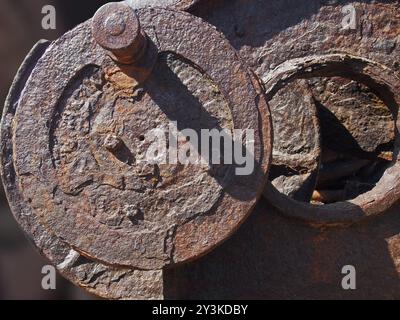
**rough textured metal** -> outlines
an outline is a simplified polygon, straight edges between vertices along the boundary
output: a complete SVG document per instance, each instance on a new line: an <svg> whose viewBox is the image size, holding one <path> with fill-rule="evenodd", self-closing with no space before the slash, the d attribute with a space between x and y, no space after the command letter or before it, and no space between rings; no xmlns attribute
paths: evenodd
<svg viewBox="0 0 400 320"><path fill-rule="evenodd" d="M393 144L395 137L395 126L391 112L382 100L366 86L358 82L339 77L331 78L317 78L310 80L313 84L313 95L318 106L322 130L322 140L324 141L322 169L319 174L317 186L318 193L327 195L321 198L323 203L349 200L374 188L388 165L393 158ZM319 201L318 197L312 200Z"/></svg>
<svg viewBox="0 0 400 320"><path fill-rule="evenodd" d="M2 179L7 192L9 203L13 205L14 215L19 224L27 236L44 256L55 265L61 274L72 282L90 292L104 298L115 299L160 299L164 298L163 289L163 275L162 270L146 271L144 270L113 268L86 258L48 231L42 224L34 212L30 208L25 206L21 193L15 187L15 173L13 169L10 151L12 150L12 123L20 97L22 91L35 65L50 44L48 41L40 41L27 56L20 68L11 88L5 105L2 126Z"/></svg>
<svg viewBox="0 0 400 320"><path fill-rule="evenodd" d="M386 214L379 216L370 216L369 204L376 209L374 198L365 197L364 208L352 203L324 206L332 211L320 211L314 206L287 203L288 198L275 194L269 197L279 201L262 201L241 229L222 246L202 259L188 265L169 270L165 277L166 297L200 299L361 299L398 299L400 290L399 273L398 205L393 204L399 192L390 193L399 178L394 165L381 181L388 188L381 195L382 210L374 211ZM399 68L397 39L399 27L399 15L398 2L308 1L253 1L251 6L245 1L207 1L198 13L220 28L255 68L267 75L286 60L308 56L309 52L320 54L341 52L368 57L382 64L388 64L395 79ZM351 2L361 14L357 30L341 30L342 8ZM357 271L357 290L343 290L341 283L343 278L342 269L344 265L353 265ZM393 122L381 117L377 125L389 124L379 139L387 139ZM362 223L342 228L332 226L339 222L354 222L367 216L371 218ZM375 148L377 141L365 140L366 135L358 140L364 147ZM361 117L363 126L372 129L366 122L376 118L370 108L368 114L371 118ZM383 75L387 69L383 66L383 70L376 70L377 75ZM346 79L347 83L361 85L358 81ZM384 117L388 115L386 109L379 107ZM357 92L352 92L351 98L360 98ZM368 101L364 97L353 106ZM309 224L304 224L294 217L300 218ZM334 91L343 96L344 92Z"/></svg>
<svg viewBox="0 0 400 320"><path fill-rule="evenodd" d="M315 189L319 170L321 151L320 127L316 107L311 90L308 84L305 80L299 80L290 84L278 92L269 102L273 123L274 134L273 161L270 172L269 177L274 187L282 193L289 197L298 201L309 202Z"/></svg>
<svg viewBox="0 0 400 320"><path fill-rule="evenodd" d="M312 79L312 87L313 95L319 106L322 131L322 136L325 145L338 152L361 158L368 158L388 150L393 147L392 143L395 137L395 127L392 115L389 109L379 97L363 84L347 79L339 77L321 78ZM340 145L336 141L341 141Z"/></svg>
<svg viewBox="0 0 400 320"><path fill-rule="evenodd" d="M270 179L277 190L293 199L305 202L309 202L316 185L322 151L321 146L319 121L317 115L317 107L314 102L312 92L305 81L300 81L282 89L269 103L274 127L274 142L273 161L270 173ZM271 4L265 1L210 1L204 0L190 12L199 16L213 24L226 35L235 48L239 50L240 54L251 66L259 77L263 77L270 70L261 70L260 68L264 60L265 51L269 50L269 44L265 43L270 29L274 26L269 17Z"/></svg>
<svg viewBox="0 0 400 320"><path fill-rule="evenodd" d="M14 101L6 105L3 128L3 177L17 220L27 217L37 222L28 224L34 229L25 229L51 260L57 263L61 272L75 282L100 295L111 298L137 298L136 293L144 298L161 296L160 268L166 264L177 263L193 258L214 246L240 224L254 204L261 190L269 160L270 146L269 117L259 84L241 64L234 52L217 32L197 19L181 13L181 25L200 25L209 36L205 41L215 43L215 48L205 45L209 51L204 57L192 52L189 44L179 46L179 51L173 47L186 39L171 28L151 29L162 54L156 66L156 71L143 88L136 88L113 68L111 73L106 73L114 64L94 43L90 36L90 22L81 25L50 46L33 71L21 98L18 90L10 95ZM132 173L125 181L125 191L119 183L118 176L130 165L129 154L120 153L121 141L131 141L114 135L110 130L110 119L107 115L111 104L103 104L116 85L122 100L134 94L136 114L132 113L127 101L114 109L116 120L125 120L127 129L135 125L133 118L142 112L146 117L152 110L157 117L148 120L151 128L158 121L165 121L164 113L172 119L185 121L182 125L236 128L256 128L256 156L257 166L255 175L243 179L236 177L229 181L230 170L223 167L214 169L210 177L205 172L198 174L204 178L195 189L185 189L188 184L193 185L193 169L177 168L161 168L156 176L152 167L141 167L137 180ZM174 198L188 195L190 199L171 210L180 217L172 235L168 223L160 228L168 228L160 249L157 242L136 243L122 262L121 249L100 233L90 232L90 225L82 226L81 232L73 227L67 231L69 221L59 224L62 217L47 217L48 211L72 199L71 207L77 206L81 212L86 210L87 217L81 217L77 224L87 219L99 229L121 237L132 229L146 227L146 223L157 224L157 214L132 205L124 212L115 201L117 195L123 200L151 206L143 199L147 193L134 188L154 188L155 179L146 179L149 175L156 178L160 176L164 178L158 185L168 196L168 189L177 186ZM33 85L44 74L56 72L62 52L69 52L67 46L73 46L78 53L63 65L62 76L52 83L46 83L56 108L53 112L38 114L36 107L25 113L31 106L28 98L30 88L41 100L40 89ZM45 135L35 143L47 145L41 152L29 152L30 156L42 155L51 150L52 156L50 161L23 158L15 164L11 155L19 153L26 138L26 124L36 131L42 120ZM144 10L138 12L145 24L157 20L161 26L179 13L157 9L152 11ZM99 152L99 164L104 166L100 176L90 167L92 163L88 150ZM230 54L231 66L236 64L235 73L221 64L212 65L219 60L218 53ZM184 101L177 105L171 104L163 90L176 93ZM169 258L162 253L163 261L150 256L160 250L166 250L172 254ZM51 171L58 187L43 180ZM119 267L133 264L150 270L142 271ZM140 127L132 127L135 138L142 142ZM37 163L37 181L34 172L29 173L21 169L26 165L32 170ZM50 131L46 130L44 115L51 116ZM213 212L215 200L221 202L221 213ZM195 103L192 115L187 113L188 102ZM93 113L93 122L85 120L89 108ZM210 207L195 205L199 201L211 201ZM95 133L87 139L87 122ZM97 235L100 242L93 252L92 242ZM87 234L74 245L76 233ZM102 76L96 64L104 67L107 77ZM38 118L39 122L22 120L25 116ZM108 213L103 210L107 204L116 211ZM92 259L108 261L109 268ZM109 240L114 248L101 248ZM90 182L95 183L97 178L98 188L90 188ZM162 112L158 111L151 101L156 101ZM140 191L140 198L128 197ZM196 223L196 231L190 228L190 222ZM203 188L208 184L207 189L215 188L212 194ZM78 46L91 49L85 53ZM203 85L205 91L195 93ZM202 102L210 102L203 110ZM34 179L38 189L30 184ZM247 114L241 108L253 111ZM79 103L78 97L83 98L83 104ZM98 103L97 107L90 104L94 101ZM191 31L181 31L190 36ZM146 91L152 95L146 98Z"/></svg>
<svg viewBox="0 0 400 320"><path fill-rule="evenodd" d="M132 7L132 8L136 9L148 7L158 7L169 8L179 10L189 10L198 3L202 1L200 0L125 0L127 1L123 1Z"/></svg>
<svg viewBox="0 0 400 320"><path fill-rule="evenodd" d="M147 38L141 29L139 20L133 9L128 5L121 3L108 3L100 8L96 13L92 20L92 33L98 44L107 50L111 52L118 62L125 64L139 63L147 48Z"/></svg>
<svg viewBox="0 0 400 320"><path fill-rule="evenodd" d="M265 79L267 89L267 96L272 96L283 86L295 79L324 76L328 77L337 76L345 77L365 84L375 91L390 109L398 127L397 115L400 102L399 90L400 84L400 78L389 68L367 59L341 54L334 54L295 59L285 62L277 68ZM289 200L270 188L268 198L285 213L310 221L325 223L354 222L367 217L381 214L393 206L399 200L399 165L396 157L375 187L371 190L350 201L321 206L313 206ZM399 137L395 136L397 145Z"/></svg>
<svg viewBox="0 0 400 320"><path fill-rule="evenodd" d="M247 61L260 77L264 78L278 66L288 60L303 57L314 54L344 53L367 58L390 67L395 72L399 70L398 58L399 50L398 42L399 18L399 1L367 1L363 2L343 1L297 1L293 0L277 1L252 1L250 6L247 1L211 1L205 0L192 12L213 24L224 33L233 45ZM379 124L386 127L379 142L383 142L384 151L392 145L394 123L392 117L388 115L388 111L379 101L375 101L372 92L368 90L368 98L358 100L359 96L343 88L336 92L340 99L342 104L347 104L350 98L357 104L349 111L335 111L335 107L327 103L328 110L333 111L350 132L365 150L372 150L378 143L369 138L363 131L370 127L371 119L366 117L378 113L383 114L379 119ZM343 27L343 22L347 12L344 7L351 4L357 13L355 23L356 29L347 29ZM313 94L325 83L312 80ZM352 127L347 125L355 114L357 119ZM316 94L317 102L322 102L324 97ZM337 80L333 79L330 83L338 84ZM355 130L356 122L361 125ZM364 102L368 102L367 106L362 107ZM326 126L325 118L321 118Z"/></svg>
<svg viewBox="0 0 400 320"><path fill-rule="evenodd" d="M167 270L165 274L165 297L169 299L278 299L291 300L314 299L343 299L347 300L358 299L400 299L399 261L400 253L400 221L398 217L399 206L389 210L386 214L347 228L315 228L291 218L284 217L280 212L265 200L261 200L244 225L228 241L208 255L190 264ZM342 281L345 276L342 272L343 266L352 265L356 268L356 282L357 290L343 290Z"/></svg>
<svg viewBox="0 0 400 320"><path fill-rule="evenodd" d="M287 203L288 198L275 194L267 197L273 201L261 201L253 213L237 233L219 248L200 260L168 271L165 276L166 298L175 299L400 299L399 264L399 205L394 203L398 196L398 164L393 164L380 183L384 185L379 202L371 193L365 195L363 208L350 202L326 206L330 211L320 210L315 206ZM343 53L366 57L380 65L375 75L384 77L389 66L391 77L398 78L399 66L399 49L398 42L400 9L398 1L273 1L233 1L204 1L196 12L223 30L234 45L258 72L267 76L276 68L287 60L305 57L310 54ZM346 92L347 87L332 92L340 100L347 95L354 101L352 108L362 107L354 122L373 131L383 128L378 141L373 141L360 131L350 130L352 134L360 132L357 141L366 150L372 150L383 141L392 135L393 120L389 121L387 110L381 105L382 97L371 95L371 88L342 75L341 77L319 78L317 84L346 85L367 88L367 91ZM357 30L342 30L343 7L352 3L358 11ZM341 283L343 279L342 268L347 265L355 266L357 274L357 290L343 290ZM342 173L361 164L345 162L337 172ZM342 156L335 153L324 152L324 161L329 162ZM345 110L342 122L347 125L348 115L355 114L352 109ZM319 98L315 79L310 79L315 96ZM393 110L396 115L398 107L386 102ZM370 126L369 121L376 120L377 128ZM339 222L347 222L352 225L334 225ZM322 168L321 173L327 178L325 171L331 168ZM363 111L369 117L359 117ZM380 87L377 92L388 92ZM376 211L378 202L383 206ZM373 213L386 213L377 217ZM362 219L364 223L353 223ZM398 143L394 152L398 153Z"/></svg>

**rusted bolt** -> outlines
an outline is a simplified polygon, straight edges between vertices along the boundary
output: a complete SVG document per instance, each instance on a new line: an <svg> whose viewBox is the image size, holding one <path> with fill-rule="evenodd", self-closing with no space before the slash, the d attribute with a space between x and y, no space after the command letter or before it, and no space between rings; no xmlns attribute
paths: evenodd
<svg viewBox="0 0 400 320"><path fill-rule="evenodd" d="M399 89L400 85L400 80L393 70L381 64L365 58L346 54L331 54L310 56L289 60L285 62L264 78L265 85L267 89L266 95L269 100L282 88L293 80L320 77L341 77L362 83L378 94L379 97L391 111L398 131L399 130L398 111L400 103ZM398 154L390 166L376 185L372 190L362 194L354 199L344 202L339 202L322 206L302 203L284 196L271 186L267 187L264 194L274 206L287 215L301 219L317 225L332 225L356 223L367 217L375 216L385 213L399 200L398 191L400 187L398 178L400 168ZM337 198L337 194L326 194L322 197ZM400 136L397 134L395 144L399 143Z"/></svg>
<svg viewBox="0 0 400 320"><path fill-rule="evenodd" d="M118 62L124 64L132 64L138 61L142 57L145 52L147 43L147 37L141 29L139 18L131 7L123 3L108 3L100 8L95 14L92 21L92 32L95 39L100 46L109 51L112 58Z"/></svg>

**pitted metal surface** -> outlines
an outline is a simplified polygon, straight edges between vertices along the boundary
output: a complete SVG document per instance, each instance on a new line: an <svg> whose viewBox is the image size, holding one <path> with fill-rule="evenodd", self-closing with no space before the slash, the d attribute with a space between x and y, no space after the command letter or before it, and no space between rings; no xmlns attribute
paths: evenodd
<svg viewBox="0 0 400 320"><path fill-rule="evenodd" d="M200 0L125 0L124 2L132 7L132 8L137 9L148 7L158 7L169 8L179 10L189 10L198 3L202 1Z"/></svg>
<svg viewBox="0 0 400 320"><path fill-rule="evenodd" d="M390 68L395 75L399 72L398 55L399 5L398 1L369 1L363 2L341 1L253 1L250 7L246 1L212 1L204 0L193 12L223 31L232 44L263 81L268 91L267 80L271 73L287 61L310 56L339 53L352 55L370 60ZM395 120L389 110L369 87L364 87L365 92L363 96L340 87L334 90L338 101L335 107L335 99L322 89L327 78L310 80L310 86L320 114L322 105L336 118L339 125L346 128L355 141L351 152L374 150L368 156L370 160L379 162L382 157L389 159L389 163L384 161L378 165L384 167L390 164L395 132ZM350 4L355 12L355 30L343 26L345 14L350 11L343 10ZM331 133L336 128L322 116L322 136L327 131ZM356 181L357 186L363 191L370 191L376 184L374 180L368 188ZM364 132L380 132L378 141ZM337 77L330 80L331 87L340 85ZM296 211L296 205L303 206L301 203L289 201L293 206L292 211ZM366 166L366 158L356 159L356 164L363 162ZM363 86L362 81L353 81L353 85ZM277 194L276 190L266 190L267 194ZM333 145L339 148L347 143ZM280 202L272 197L271 203ZM297 123L297 119L293 119L293 128ZM281 120L288 123L292 118ZM292 142L294 147L297 143L294 138ZM352 107L345 110L346 104ZM376 126L371 124L378 119ZM280 105L286 105L283 100ZM283 192L282 187L277 190Z"/></svg>
<svg viewBox="0 0 400 320"><path fill-rule="evenodd" d="M270 139L268 111L258 82L236 57L235 53L216 31L189 15L159 9L138 12L144 25L157 19L160 26L173 17L182 24L196 24L215 37L205 40L217 44L203 57L201 52L192 52L189 44L176 50L177 40L184 41L184 37L175 33L176 39L169 38L174 31L163 28L156 38L154 28L144 29L153 36L160 53L152 74L143 84L119 69L103 49L99 48L90 37L89 22L78 27L50 46L42 58L26 59L33 71L25 86L31 93L19 95L26 80L16 79L18 89L10 93L11 102L6 105L3 129L4 153L18 154L22 151L25 155L14 163L12 157L3 157L3 177L7 180L6 188L17 219L42 252L57 264L62 274L89 291L108 298L162 298L162 266L193 259L220 242L216 239L232 234L229 226L236 228L250 211L261 192L269 162ZM184 166L135 166L132 160L136 160L147 142L143 137L146 130L160 125L167 130L168 121L177 121L179 130L190 128L196 130L211 128L254 128L256 132L255 154L257 167L254 175L242 178L233 175L232 170L224 166L188 168ZM219 58L213 55L218 52L229 53L232 64L236 64L235 74L221 64L213 65ZM51 92L50 96L35 85L42 80L41 75L57 81L43 83ZM44 135L29 142L25 141L27 131L38 134L43 123ZM88 48L72 56L68 46ZM59 74L59 56L65 57L62 75ZM241 108L253 108L252 112L242 115ZM35 106L50 107L49 112L37 110ZM32 150L23 149L35 140ZM28 77L30 71L22 70L23 78ZM30 101L29 94L34 95L38 100ZM229 219L229 202L233 219ZM124 242L123 237L130 237L130 242ZM122 238L121 247L115 243ZM197 231L190 227L195 222ZM54 77L47 72L58 74Z"/></svg>
<svg viewBox="0 0 400 320"><path fill-rule="evenodd" d="M267 197L269 201L261 201L243 227L225 244L207 256L191 264L169 270L166 276L166 288L172 288L167 294L173 299L214 299L398 299L400 290L399 273L398 200L398 149L397 145L398 133L398 103L392 103L398 91L399 63L399 49L398 42L400 9L398 1L254 1L250 6L247 1L204 1L195 13L221 29L251 66L267 81L277 68L291 65L290 60L299 62L297 68L306 74L310 55L345 54L369 61L361 66L345 59L343 65L335 70L347 69L347 72L306 75L320 113L323 140L327 131L339 152L345 150L358 157L361 152L369 157L339 164L339 170L328 163L342 156L329 150L322 155L324 163L319 175L323 183L340 174L350 175L353 171L374 161L384 158L387 170L375 189L354 200L326 206L313 206L295 201L291 203L274 188L266 188L267 192L275 192ZM357 271L357 290L342 290L343 267L350 264ZM356 30L343 30L343 7L353 4L357 11ZM372 72L377 80L364 82L365 76L355 78L348 76L353 68L367 73ZM333 117L335 126L341 125L341 135L331 130ZM282 76L282 85L287 88L295 84ZM372 81L392 88L377 87ZM373 165L365 173L370 177L372 173ZM320 103L325 108L321 117ZM349 135L343 136L343 126ZM226 269L226 265L233 265L233 268ZM379 78L388 76L393 80Z"/></svg>
<svg viewBox="0 0 400 320"><path fill-rule="evenodd" d="M279 91L269 102L272 116L274 133L273 156L273 163L271 167L269 178L273 186L283 194L298 201L309 202L315 189L320 166L321 148L321 135L319 122L316 106L310 86L305 80L295 81Z"/></svg>
<svg viewBox="0 0 400 320"><path fill-rule="evenodd" d="M398 218L398 207L391 209L384 215L347 228L316 228L285 217L274 206L263 199L257 205L251 216L232 238L208 255L190 264L167 270L165 277L166 298L175 299L214 299L239 300L243 299L268 300L318 300L322 299L335 300L357 300L362 299L395 300L400 298L399 263L400 222ZM356 274L356 290L344 290L342 286L343 277L342 270L347 265L355 266Z"/></svg>
<svg viewBox="0 0 400 320"><path fill-rule="evenodd" d="M398 92L400 85L400 79L392 69L363 58L340 54L334 54L295 59L286 62L276 69L265 80L267 89L267 97L272 97L279 89L295 79L324 76L328 77L337 76L344 77L363 83L379 93L380 97L392 112L393 117L396 121L396 126L398 126L397 114L400 103ZM285 213L316 223L349 223L358 221L364 218L384 213L398 202L398 191L399 187L398 180L399 173L398 160L394 159L376 186L371 190L350 201L321 206L314 206L285 199L270 187L267 193L268 198ZM396 144L400 137L396 136Z"/></svg>
<svg viewBox="0 0 400 320"><path fill-rule="evenodd" d="M39 251L55 265L60 273L75 284L96 295L111 299L160 299L164 298L163 289L163 274L162 270L147 271L138 269L114 268L86 258L48 231L41 223L34 211L26 206L21 194L15 184L16 180L15 172L12 163L12 123L21 93L34 67L49 45L49 41L40 41L27 56L18 73L11 88L5 105L2 123L2 177L9 202L13 207L14 216L27 236L35 245Z"/></svg>

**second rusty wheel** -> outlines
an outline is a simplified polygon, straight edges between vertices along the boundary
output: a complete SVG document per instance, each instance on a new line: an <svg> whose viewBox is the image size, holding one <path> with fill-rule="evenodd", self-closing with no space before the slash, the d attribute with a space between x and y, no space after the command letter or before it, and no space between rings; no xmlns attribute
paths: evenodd
<svg viewBox="0 0 400 320"><path fill-rule="evenodd" d="M400 79L394 71L385 66L368 59L344 54L334 54L330 55L319 55L290 60L277 67L265 80L267 87L267 97L271 97L280 89L292 81L297 79L319 77L330 77L339 76L360 82L372 89L382 100L392 113L395 120L397 131L395 146L399 145L399 133L400 126L398 116L398 111L400 104ZM291 200L284 197L274 188L267 188L266 195L276 207L286 214L316 224L337 224L357 222L367 217L376 216L385 212L398 202L400 191L399 181L400 171L398 159L398 150L395 150L395 157L379 181L373 189L349 201L323 205L312 205Z"/></svg>

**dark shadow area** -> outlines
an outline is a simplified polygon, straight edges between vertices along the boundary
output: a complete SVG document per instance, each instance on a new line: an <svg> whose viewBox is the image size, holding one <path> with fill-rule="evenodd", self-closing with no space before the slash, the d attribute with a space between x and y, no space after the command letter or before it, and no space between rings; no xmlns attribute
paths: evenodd
<svg viewBox="0 0 400 320"><path fill-rule="evenodd" d="M393 153L394 147L394 141L381 145L373 152L366 152L359 144L352 134L329 109L318 101L315 101L319 115L323 145L323 163L318 178L317 189L325 191L319 192L320 200L326 203L355 199L356 197L373 189L379 181L392 162L388 159L383 159L380 155L385 152ZM331 154L336 154L338 159L334 160L329 158Z"/></svg>
<svg viewBox="0 0 400 320"><path fill-rule="evenodd" d="M339 152L347 152L364 159L373 158L377 154L372 154L364 151L360 146L357 141L343 124L339 120L336 115L318 101L315 101L316 104L321 125L321 132L323 143L328 146L332 149Z"/></svg>
<svg viewBox="0 0 400 320"><path fill-rule="evenodd" d="M321 125L321 131L323 143L331 149L342 153L344 152L363 159L374 159L383 151L393 149L393 144L389 144L385 146L380 146L381 148L374 152L368 152L364 151L357 141L345 126L340 121L332 111L331 111L319 101L315 101L316 104Z"/></svg>

